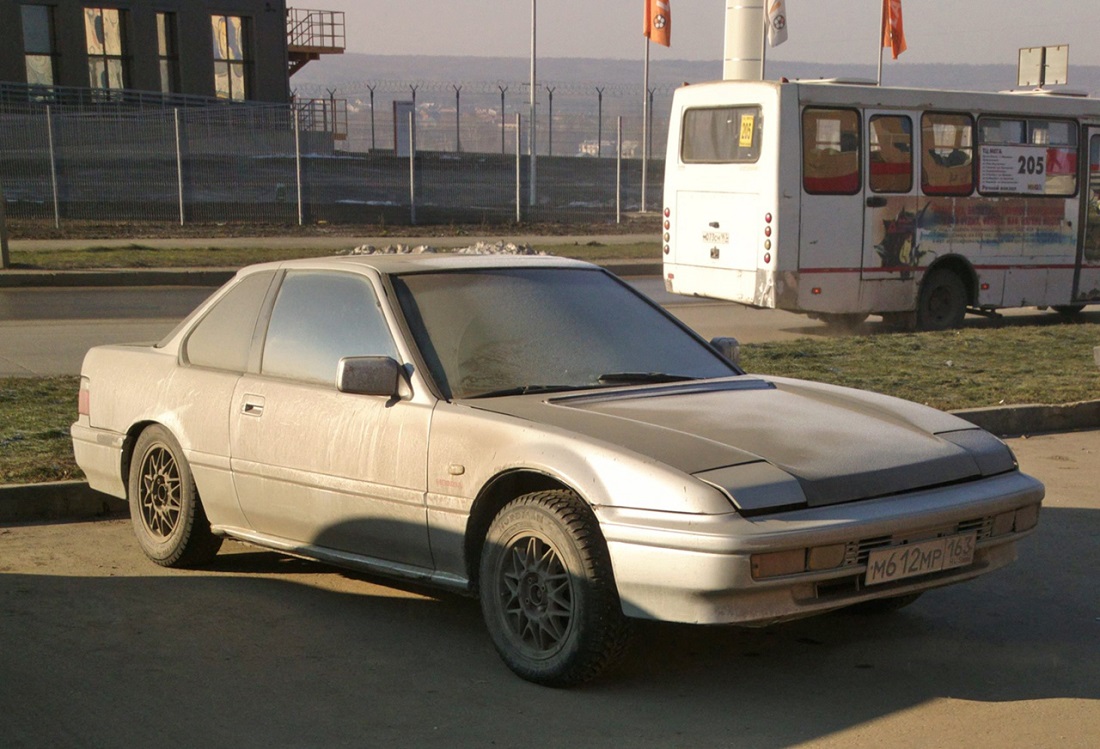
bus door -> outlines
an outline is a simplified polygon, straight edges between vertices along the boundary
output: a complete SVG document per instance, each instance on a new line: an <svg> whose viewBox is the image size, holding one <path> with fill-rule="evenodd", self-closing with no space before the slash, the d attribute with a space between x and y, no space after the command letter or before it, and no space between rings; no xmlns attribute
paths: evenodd
<svg viewBox="0 0 1100 749"><path fill-rule="evenodd" d="M1088 160L1082 190L1082 204L1081 236L1077 253L1073 284L1073 300L1078 302L1089 301L1100 301L1100 127L1086 127Z"/></svg>
<svg viewBox="0 0 1100 749"><path fill-rule="evenodd" d="M821 274L821 283L831 282L831 288L839 291L838 282L846 286L848 281L857 286L863 235L862 189L860 168L863 131L860 112L855 109L808 106L802 111L802 187L800 216L799 265L801 272ZM823 300L832 305L844 305L835 311L845 311L855 299L839 299L836 294L826 294Z"/></svg>
<svg viewBox="0 0 1100 749"><path fill-rule="evenodd" d="M867 110L864 114L867 137L865 149L866 176L863 197L864 241L862 255L862 277L866 280L889 280L909 282L921 262L919 222L921 217L918 188L914 175L914 156L916 149L914 117L908 114ZM874 303L879 310L894 306L880 298ZM899 305L904 296L884 290L886 297L897 297Z"/></svg>

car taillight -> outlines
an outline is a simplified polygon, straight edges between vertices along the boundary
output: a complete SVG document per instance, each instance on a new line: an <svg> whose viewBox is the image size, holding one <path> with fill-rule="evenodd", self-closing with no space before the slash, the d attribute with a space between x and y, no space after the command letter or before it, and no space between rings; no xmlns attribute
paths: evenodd
<svg viewBox="0 0 1100 749"><path fill-rule="evenodd" d="M78 397L78 416L88 416L90 413L90 380L86 377L82 377Z"/></svg>

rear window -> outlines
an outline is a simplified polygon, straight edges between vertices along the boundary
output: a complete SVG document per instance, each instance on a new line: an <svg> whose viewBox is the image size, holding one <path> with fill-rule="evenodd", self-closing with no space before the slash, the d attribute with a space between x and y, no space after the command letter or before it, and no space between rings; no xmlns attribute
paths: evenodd
<svg viewBox="0 0 1100 749"><path fill-rule="evenodd" d="M761 109L757 106L698 108L685 110L683 119L681 149L681 158L684 163L752 163L759 159L762 126Z"/></svg>

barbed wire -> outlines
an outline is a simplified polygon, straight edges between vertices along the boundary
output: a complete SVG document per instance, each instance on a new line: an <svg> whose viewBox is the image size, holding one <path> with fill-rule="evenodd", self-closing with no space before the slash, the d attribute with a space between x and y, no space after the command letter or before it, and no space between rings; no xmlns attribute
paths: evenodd
<svg viewBox="0 0 1100 749"><path fill-rule="evenodd" d="M374 80L348 81L335 84L303 84L295 89L296 95L314 98L328 98L330 88L335 88L338 94L337 98L345 98L351 95L386 94L409 93L414 87L417 93L445 93L453 95L455 87L461 87L462 94L499 94L502 87L508 92L527 92L531 82L512 80L480 81ZM552 88L555 95L572 96L602 95L611 98L625 98L639 96L642 86L623 84L603 84L595 82L557 81L538 81L537 87L545 91ZM654 95L669 95L676 89L675 85L649 86Z"/></svg>

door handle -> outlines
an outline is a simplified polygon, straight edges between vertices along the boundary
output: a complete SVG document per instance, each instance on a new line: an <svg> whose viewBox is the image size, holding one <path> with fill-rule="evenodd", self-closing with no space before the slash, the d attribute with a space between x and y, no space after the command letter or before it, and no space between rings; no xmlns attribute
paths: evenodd
<svg viewBox="0 0 1100 749"><path fill-rule="evenodd" d="M866 199L866 206L870 208L883 207L887 206L887 198L880 196L873 196Z"/></svg>
<svg viewBox="0 0 1100 749"><path fill-rule="evenodd" d="M242 403L241 411L242 415L258 417L262 415L264 408L264 399L256 396L245 397Z"/></svg>
<svg viewBox="0 0 1100 749"><path fill-rule="evenodd" d="M710 228L715 228L715 229L719 228L719 222L717 221L713 221L709 223Z"/></svg>

